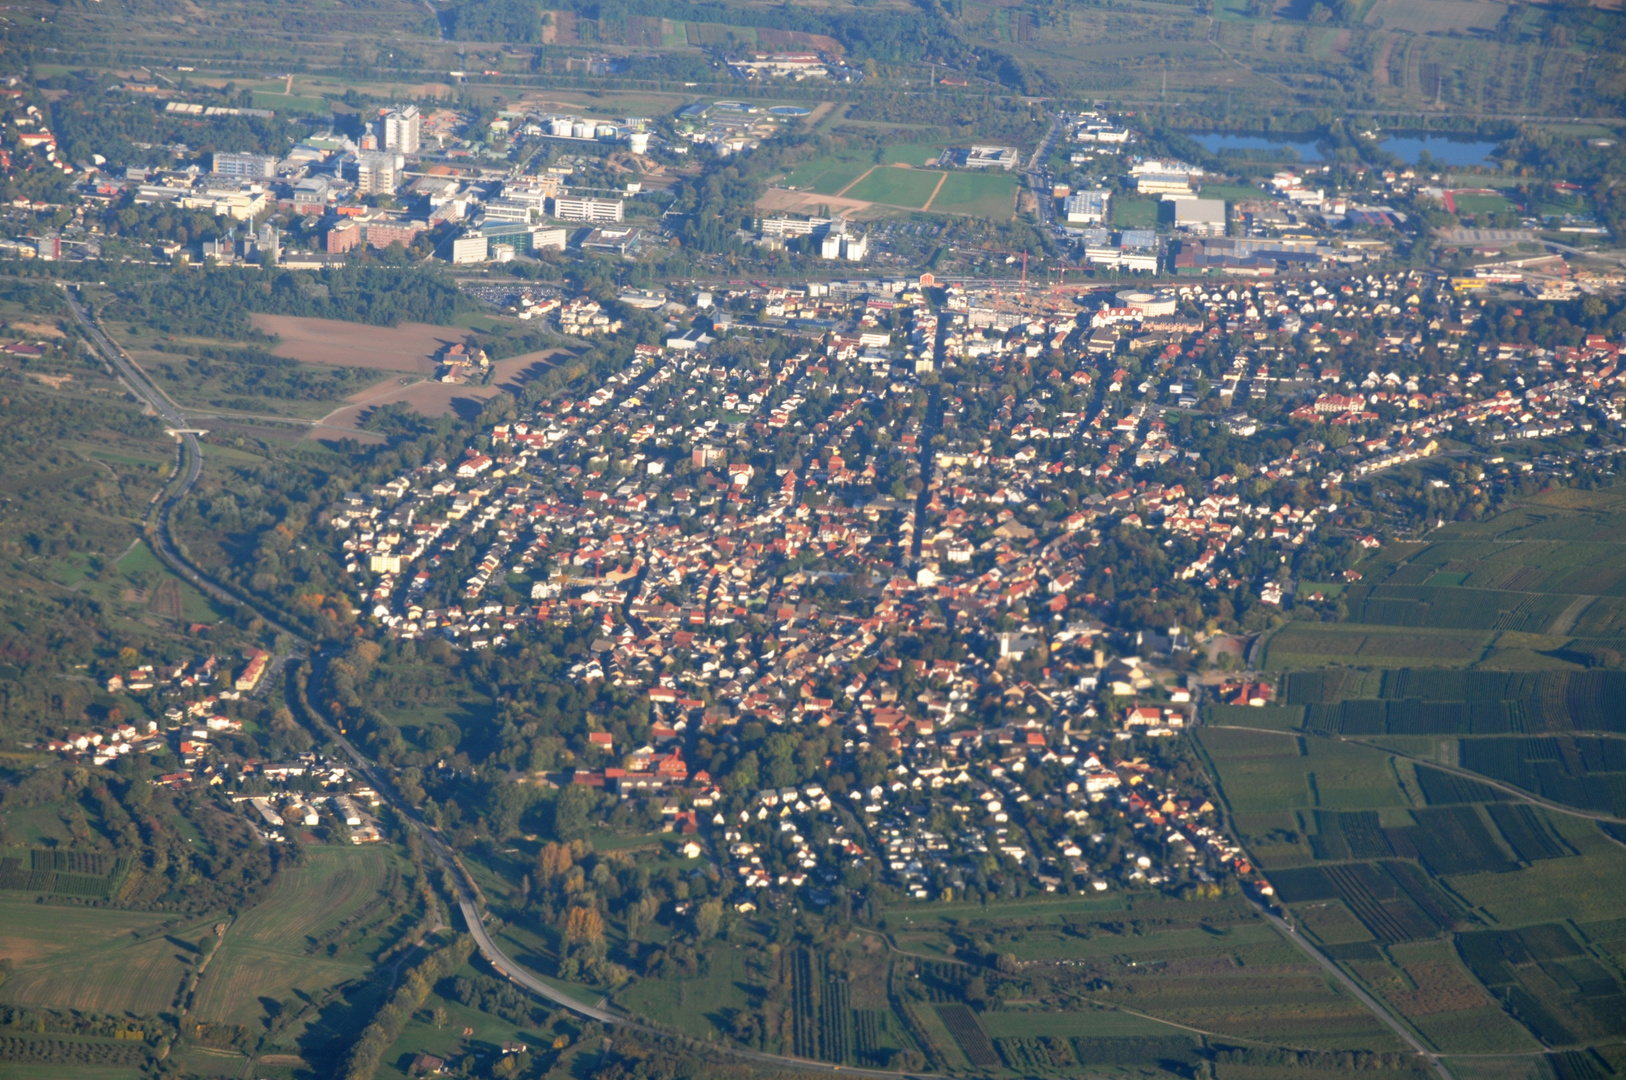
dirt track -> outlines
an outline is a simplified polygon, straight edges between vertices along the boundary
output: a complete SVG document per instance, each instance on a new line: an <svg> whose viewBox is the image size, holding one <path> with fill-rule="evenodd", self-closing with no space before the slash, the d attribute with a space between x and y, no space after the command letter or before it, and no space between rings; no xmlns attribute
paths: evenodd
<svg viewBox="0 0 1626 1080"><path fill-rule="evenodd" d="M833 215L850 218L870 209L873 204L866 201L800 191L771 188L755 202L758 209L780 212L811 214L822 206L827 206Z"/></svg>

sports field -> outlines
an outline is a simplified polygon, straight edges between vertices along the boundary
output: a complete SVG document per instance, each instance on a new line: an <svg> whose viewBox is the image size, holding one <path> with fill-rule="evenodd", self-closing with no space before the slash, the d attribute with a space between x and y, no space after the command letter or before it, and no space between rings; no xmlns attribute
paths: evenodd
<svg viewBox="0 0 1626 1080"><path fill-rule="evenodd" d="M1112 202L1112 223L1118 227L1154 227L1158 222L1159 205L1156 200L1139 197L1116 198Z"/></svg>
<svg viewBox="0 0 1626 1080"><path fill-rule="evenodd" d="M849 185L871 167L874 162L856 157L828 155L803 163L781 181L786 186L802 191L811 191L819 194L834 195Z"/></svg>
<svg viewBox="0 0 1626 1080"><path fill-rule="evenodd" d="M951 172L931 205L931 210L998 219L1008 219L1014 214L1016 193L1021 183L1016 177L1006 174L986 174Z"/></svg>
<svg viewBox="0 0 1626 1080"><path fill-rule="evenodd" d="M1466 214L1497 213L1517 209L1506 197L1498 195L1461 194L1453 197L1458 212Z"/></svg>
<svg viewBox="0 0 1626 1080"><path fill-rule="evenodd" d="M895 206L917 209L922 208L944 178L941 172L907 168L899 166L877 167L845 193L847 197Z"/></svg>

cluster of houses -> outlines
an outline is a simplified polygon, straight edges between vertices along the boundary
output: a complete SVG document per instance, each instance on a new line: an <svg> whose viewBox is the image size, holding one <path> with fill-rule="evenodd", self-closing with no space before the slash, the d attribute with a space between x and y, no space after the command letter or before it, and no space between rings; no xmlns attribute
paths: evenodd
<svg viewBox="0 0 1626 1080"><path fill-rule="evenodd" d="M141 664L122 674L115 673L105 680L104 688L110 693L151 691L156 688L167 692L180 693L228 679L232 688L219 695L226 700L234 700L243 693L256 691L271 660L271 655L263 650L251 648L246 651L243 665L234 676L221 665L219 658L213 655L164 665Z"/></svg>
<svg viewBox="0 0 1626 1080"><path fill-rule="evenodd" d="M1177 627L1130 636L1113 629L1095 549L1122 529L1146 530L1175 552L1173 578L1267 605L1293 602L1281 577L1240 568L1281 562L1341 529L1339 481L1431 453L1457 424L1532 422L1554 408L1597 409L1568 389L1614 379L1616 350L1598 339L1558 357L1521 353L1533 376L1522 395L1459 371L1430 374L1416 361L1424 345L1444 348L1480 315L1440 278L1412 273L1277 283L1236 282L1104 297L1016 298L924 281L859 293L740 289L741 297L776 311L805 347L772 362L715 359L710 350L639 345L628 367L591 388L566 388L522 416L488 430L489 448L430 463L332 507L327 520L364 614L383 632L406 639L435 636L469 648L500 648L527 623L592 625L592 641L566 675L646 694L655 726L651 744L620 758L611 733L593 731L576 781L628 797L674 798L673 828L703 826L717 786L684 752L695 736L746 723L834 728L855 754L879 748L898 761L906 791L937 791L944 775L913 772L910 762L984 746L966 772L974 783L985 756L1089 772L1091 754L1062 752L1090 731L1128 748L1177 737L1195 721L1194 691L1157 662L1201 644ZM803 884L853 858L880 858L910 874L919 851L965 850L966 835L891 818L884 843L873 830L896 795L891 780L859 801L808 790L766 808L793 860L767 859L754 821L712 823L740 834L742 876L763 887ZM1253 479L1305 478L1325 501L1265 499L1233 471L1203 476L1182 433L1194 412L1247 446L1262 426L1292 419L1314 430L1356 416L1345 444L1300 437L1286 453L1266 442L1248 463ZM977 841L1033 870L1079 858L1099 877L1084 835L1040 852L1001 800ZM929 410L925 375L958 367L1032 379L1026 399L968 400L945 388ZM902 662L885 649L897 636L947 633L968 648L957 659ZM1218 701L1252 705L1269 701L1269 687L1251 680L1220 687ZM1350 344L1373 345L1370 373L1343 375ZM1070 779L1084 805L1111 783L1094 773ZM806 309L842 319L835 328L788 325ZM1197 852L1226 854L1222 837L1182 833ZM922 868L906 890L954 888ZM846 833L820 832L821 817L844 809ZM1147 850L1146 881L1169 872L1164 856ZM856 585L863 602L831 601L830 589ZM1290 341L1320 362L1288 362ZM1236 375L1200 387L1204 367ZM1145 349L1134 378L1121 357ZM1114 344L1105 354L1091 347L1105 330Z"/></svg>
<svg viewBox="0 0 1626 1080"><path fill-rule="evenodd" d="M1220 873L1252 874L1239 848L1219 830L1214 806L1202 793L1157 784L1158 770L1140 758L1111 757L1107 744L1076 743L1065 734L1052 745L1037 727L1012 732L975 730L906 744L884 781L834 798L819 785L759 791L750 807L734 815L714 814L709 835L721 860L751 889L811 888L811 900L826 903L849 869L867 867L914 900L960 897L996 872L1015 873L1049 892L1069 887L1085 893L1164 884L1179 870L1205 881ZM1024 780L1029 771L1045 771L1045 782L1033 790Z"/></svg>
<svg viewBox="0 0 1626 1080"><path fill-rule="evenodd" d="M239 794L232 796L235 803L247 803L253 812L251 822L263 839L269 842L286 842L288 838L284 830L316 827L322 824L324 815L344 828L352 844L374 843L383 840L383 835L374 817L360 805L366 801L371 809L377 808L379 801L372 789L363 787L347 794L332 794L321 792L286 792L274 794ZM338 780L326 780L331 784L343 783L342 775Z"/></svg>

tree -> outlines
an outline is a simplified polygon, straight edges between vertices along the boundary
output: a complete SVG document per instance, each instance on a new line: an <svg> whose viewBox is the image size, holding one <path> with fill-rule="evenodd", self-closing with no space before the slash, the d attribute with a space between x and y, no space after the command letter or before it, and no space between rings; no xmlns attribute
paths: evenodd
<svg viewBox="0 0 1626 1080"><path fill-rule="evenodd" d="M695 913L695 931L698 941L703 942L715 936L719 928L723 910L721 900L712 899L700 904Z"/></svg>
<svg viewBox="0 0 1626 1080"><path fill-rule="evenodd" d="M576 907L571 909L567 917L565 935L567 942L592 946L603 945L604 937L602 918L596 908L586 907Z"/></svg>
<svg viewBox="0 0 1626 1080"><path fill-rule="evenodd" d="M554 834L561 841L575 840L585 836L589 822L589 813L595 801L591 790L583 786L571 785L562 789L555 801L553 817Z"/></svg>

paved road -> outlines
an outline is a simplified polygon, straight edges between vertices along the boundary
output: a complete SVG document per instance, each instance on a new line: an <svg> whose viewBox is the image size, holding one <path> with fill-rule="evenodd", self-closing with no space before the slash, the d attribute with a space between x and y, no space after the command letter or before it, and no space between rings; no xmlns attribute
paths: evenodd
<svg viewBox="0 0 1626 1080"><path fill-rule="evenodd" d="M230 588L203 574L182 555L174 544L170 517L181 500L192 491L201 475L203 456L200 443L188 427L186 416L101 329L81 305L72 286L63 291L72 316L95 350L113 367L129 390L166 423L182 433L178 436L178 468L168 487L160 489L154 500L157 505L149 538L156 553L180 576L206 594L230 606L248 605L276 632L288 635L303 647L309 644L279 618L269 615Z"/></svg>
<svg viewBox="0 0 1626 1080"><path fill-rule="evenodd" d="M1432 1065L1443 1080L1456 1080L1438 1055L1428 1049L1382 1004L1370 995L1328 958L1264 905L1250 895L1263 916L1285 937L1312 959L1359 1001Z"/></svg>

